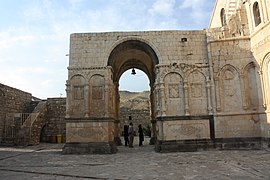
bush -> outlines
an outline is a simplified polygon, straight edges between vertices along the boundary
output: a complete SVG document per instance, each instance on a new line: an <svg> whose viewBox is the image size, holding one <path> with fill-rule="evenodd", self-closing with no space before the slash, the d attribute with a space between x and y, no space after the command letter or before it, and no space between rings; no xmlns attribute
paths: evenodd
<svg viewBox="0 0 270 180"><path fill-rule="evenodd" d="M143 131L145 136L147 136L151 137L151 128L148 124L145 129L143 126Z"/></svg>

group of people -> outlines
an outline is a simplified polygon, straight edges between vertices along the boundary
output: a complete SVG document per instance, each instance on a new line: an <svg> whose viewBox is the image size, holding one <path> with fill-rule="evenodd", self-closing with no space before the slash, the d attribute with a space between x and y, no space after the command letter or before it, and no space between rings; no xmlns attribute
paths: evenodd
<svg viewBox="0 0 270 180"><path fill-rule="evenodd" d="M125 146L130 146L128 147L133 148L133 144L135 133L136 135L133 125L131 121L129 125L125 125L124 128L124 136ZM144 138L143 129L141 124L139 124L138 128L139 142L139 146L142 146L143 144Z"/></svg>

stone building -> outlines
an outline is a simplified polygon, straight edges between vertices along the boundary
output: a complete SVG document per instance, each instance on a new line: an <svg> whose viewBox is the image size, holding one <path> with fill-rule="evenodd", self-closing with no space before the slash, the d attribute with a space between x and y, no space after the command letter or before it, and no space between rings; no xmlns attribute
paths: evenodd
<svg viewBox="0 0 270 180"><path fill-rule="evenodd" d="M61 135L62 142L65 142L65 120L66 102L66 98L49 98L46 100L42 100L38 98L34 97L29 93L8 86L0 83L0 144L17 145L35 145L41 142L56 142L57 135Z"/></svg>
<svg viewBox="0 0 270 180"><path fill-rule="evenodd" d="M14 88L7 86L3 84L0 84L0 131L0 143L3 139L3 135L5 123L5 119L9 117L11 114L19 112L29 112L29 107L33 97L32 96L31 94Z"/></svg>
<svg viewBox="0 0 270 180"><path fill-rule="evenodd" d="M0 83L0 145L35 145L41 142L53 143L57 143L57 136L61 136L61 142L65 143L66 128L65 124L66 104L66 98L48 98L44 100L34 97L29 93ZM131 104L123 103L120 109L121 113L119 119L121 123L120 129L123 129L123 125L131 115L135 125L142 124L144 128L151 123L146 119L149 119L149 112L147 92L143 94L143 100L147 102L142 102L140 98L134 98L139 106L135 108L133 106L134 102L131 101ZM133 93L136 96L143 93ZM143 108L139 107L143 104Z"/></svg>
<svg viewBox="0 0 270 180"><path fill-rule="evenodd" d="M67 99L66 124L66 144L63 150L67 153L113 153L117 151L115 144L119 139L120 134L119 109L119 92L118 85L121 75L128 69L136 68L145 72L150 82L150 90L151 114L149 120L152 124L152 142L156 142L156 152L181 151L214 148L260 148L269 138L269 101L270 83L269 78L270 44L270 20L270 0L217 0L209 28L204 30L184 31L177 30L173 31L110 32L104 33L75 33L70 35L70 47L68 73L68 79L66 83Z"/></svg>

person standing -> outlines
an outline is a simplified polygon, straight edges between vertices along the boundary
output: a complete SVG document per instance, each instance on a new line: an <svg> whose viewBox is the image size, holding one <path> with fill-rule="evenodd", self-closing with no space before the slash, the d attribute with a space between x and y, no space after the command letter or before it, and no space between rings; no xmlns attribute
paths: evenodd
<svg viewBox="0 0 270 180"><path fill-rule="evenodd" d="M138 127L139 141L139 146L142 146L143 145L144 137L143 129L141 124L140 123Z"/></svg>
<svg viewBox="0 0 270 180"><path fill-rule="evenodd" d="M128 132L129 126L128 125L124 125L124 137L125 145L126 147L129 143L129 136Z"/></svg>
<svg viewBox="0 0 270 180"><path fill-rule="evenodd" d="M134 134L135 134L132 122L131 121L128 128L129 142L129 147L132 148L133 148Z"/></svg>

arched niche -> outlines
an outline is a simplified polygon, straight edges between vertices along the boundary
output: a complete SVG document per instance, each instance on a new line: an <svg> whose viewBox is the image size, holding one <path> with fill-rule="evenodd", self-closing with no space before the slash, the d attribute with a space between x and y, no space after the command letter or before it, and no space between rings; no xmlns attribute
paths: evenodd
<svg viewBox="0 0 270 180"><path fill-rule="evenodd" d="M85 97L87 97L87 95L85 93L86 80L85 79L82 75L78 74L73 76L72 76L70 80L71 90L70 96L73 102L71 105L71 109L70 107L69 112L70 117L74 117L76 118L81 117L84 115L85 111Z"/></svg>
<svg viewBox="0 0 270 180"><path fill-rule="evenodd" d="M105 79L102 75L96 74L92 76L89 81L90 87L90 95L91 99L89 100L90 104L89 110L90 112L90 116L98 116L103 115L104 117L105 111Z"/></svg>
<svg viewBox="0 0 270 180"><path fill-rule="evenodd" d="M253 61L244 67L243 72L244 78L244 82L245 90L244 88L245 95L245 99L246 103L244 108L246 109L253 110L257 110L259 105L258 88L256 72L256 66Z"/></svg>
<svg viewBox="0 0 270 180"><path fill-rule="evenodd" d="M204 75L204 74L197 70L190 72L187 78L188 86L188 94L185 96L188 96L189 111L191 115L204 115L208 114L207 108L208 110L207 101L207 95L206 82L206 78Z"/></svg>
<svg viewBox="0 0 270 180"><path fill-rule="evenodd" d="M185 112L184 109L184 94L183 79L180 74L179 74L175 72L172 72L165 75L163 82L164 80L165 88L165 97L167 101L166 102L166 115L171 116L181 115L183 116Z"/></svg>
<svg viewBox="0 0 270 180"><path fill-rule="evenodd" d="M219 74L219 93L221 100L221 110L225 112L231 112L231 113L235 112L239 112L242 108L242 106L241 85L239 75L239 73L236 68L230 65L225 65L222 69Z"/></svg>
<svg viewBox="0 0 270 180"><path fill-rule="evenodd" d="M254 19L255 27L259 25L261 22L261 15L259 5L260 4L256 1L253 5L253 13Z"/></svg>

